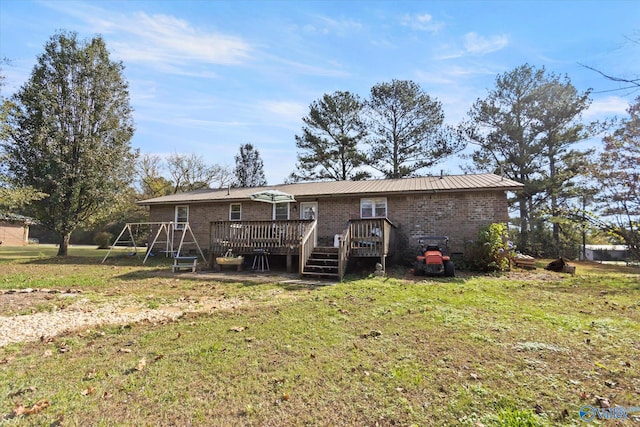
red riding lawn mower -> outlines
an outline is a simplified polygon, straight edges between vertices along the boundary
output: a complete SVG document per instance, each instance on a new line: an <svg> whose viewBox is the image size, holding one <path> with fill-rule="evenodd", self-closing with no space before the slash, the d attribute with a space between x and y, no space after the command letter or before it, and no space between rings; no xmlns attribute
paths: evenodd
<svg viewBox="0 0 640 427"><path fill-rule="evenodd" d="M446 277L455 277L455 267L448 254L449 250L448 245L448 237L423 237L418 240L418 255L414 263L414 275L442 275Z"/></svg>

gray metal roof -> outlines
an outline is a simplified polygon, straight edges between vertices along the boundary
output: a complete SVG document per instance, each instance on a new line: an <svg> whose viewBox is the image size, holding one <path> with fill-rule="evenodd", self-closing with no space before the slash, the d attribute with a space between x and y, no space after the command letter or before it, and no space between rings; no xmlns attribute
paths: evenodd
<svg viewBox="0 0 640 427"><path fill-rule="evenodd" d="M276 189L291 194L295 197L303 200L307 197L333 197L347 195L372 195L448 192L455 192L493 190L503 190L516 191L522 189L523 184L494 174L467 174L459 175L429 176L412 178L353 181L342 181L308 182L249 188L209 189L198 190L149 199L137 203L144 205L194 203L220 201L240 201L249 200L250 194L269 189Z"/></svg>

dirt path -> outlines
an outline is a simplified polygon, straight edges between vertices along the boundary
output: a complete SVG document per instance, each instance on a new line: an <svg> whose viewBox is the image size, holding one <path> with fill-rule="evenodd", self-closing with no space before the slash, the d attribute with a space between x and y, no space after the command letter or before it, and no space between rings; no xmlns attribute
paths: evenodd
<svg viewBox="0 0 640 427"><path fill-rule="evenodd" d="M176 320L189 312L211 312L235 308L247 303L239 299L225 299L201 298L197 300L181 301L157 308L149 308L127 297L123 297L96 304L80 294L69 294L69 304L53 311L42 311L29 314L20 314L20 310L34 309L39 304L48 301L47 292L33 291L0 294L0 347L12 343L41 340L70 331L107 324L119 325L144 321L156 322Z"/></svg>

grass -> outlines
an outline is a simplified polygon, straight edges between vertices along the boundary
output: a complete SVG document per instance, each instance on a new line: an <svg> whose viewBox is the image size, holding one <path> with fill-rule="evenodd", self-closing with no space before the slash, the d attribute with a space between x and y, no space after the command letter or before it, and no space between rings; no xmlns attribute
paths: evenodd
<svg viewBox="0 0 640 427"><path fill-rule="evenodd" d="M439 426L448 425L523 426L580 425L579 408L605 397L613 405L640 406L640 276L637 269L580 263L575 277L540 270L502 275L414 281L403 278L354 278L332 286L294 286L285 283L219 282L201 275L197 280L170 274L162 259L141 267L141 260L124 256L100 264L103 252L75 254L65 261L43 256L19 256L1 249L0 289L53 287L81 289L83 295L100 301L130 296L152 309L181 300L234 299L245 301L234 308L207 313L191 313L174 322L142 323L123 326L106 325L89 331L74 331L47 342L12 344L0 349L0 425L87 425L105 426L122 425L398 425ZM36 414L8 417L20 403L29 408L43 398L51 405ZM147 364L138 370L142 358Z"/></svg>

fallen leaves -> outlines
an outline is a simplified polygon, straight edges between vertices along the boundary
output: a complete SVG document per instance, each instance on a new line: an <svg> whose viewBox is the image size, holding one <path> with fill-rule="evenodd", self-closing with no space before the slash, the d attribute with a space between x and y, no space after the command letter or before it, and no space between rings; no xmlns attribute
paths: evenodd
<svg viewBox="0 0 640 427"><path fill-rule="evenodd" d="M34 404L30 407L26 407L22 404L16 405L13 411L13 416L25 416L39 413L51 405L47 399L41 399Z"/></svg>
<svg viewBox="0 0 640 427"><path fill-rule="evenodd" d="M145 369L146 365L146 359L147 358L143 357L138 362L135 369L137 371L142 371Z"/></svg>
<svg viewBox="0 0 640 427"><path fill-rule="evenodd" d="M89 387L85 389L79 393L83 396L86 396L94 394L96 390L95 387Z"/></svg>

